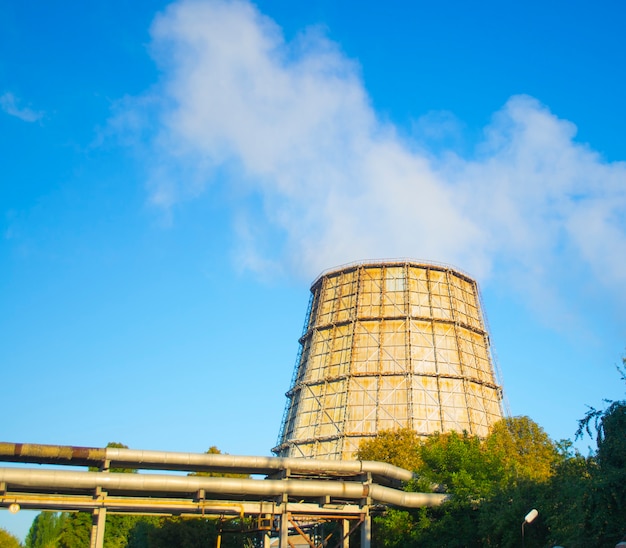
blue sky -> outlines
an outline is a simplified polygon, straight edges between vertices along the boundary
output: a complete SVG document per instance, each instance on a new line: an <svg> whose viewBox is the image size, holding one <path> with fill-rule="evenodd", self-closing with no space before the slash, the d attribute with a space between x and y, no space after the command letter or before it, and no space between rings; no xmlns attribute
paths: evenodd
<svg viewBox="0 0 626 548"><path fill-rule="evenodd" d="M620 2L526 2L505 6L500 2L351 2L270 0L257 2L40 2L3 2L0 9L0 360L4 411L0 440L97 446L116 440L135 448L201 452L214 445L231 454L267 454L276 441L312 281L322 270L356 260L405 257L451 264L478 278L511 414L531 416L555 439L571 438L587 407L625 394L616 367L626 349L626 150L622 129L626 126L626 37L621 29L626 10ZM1 513L0 526L17 528L17 518Z"/></svg>

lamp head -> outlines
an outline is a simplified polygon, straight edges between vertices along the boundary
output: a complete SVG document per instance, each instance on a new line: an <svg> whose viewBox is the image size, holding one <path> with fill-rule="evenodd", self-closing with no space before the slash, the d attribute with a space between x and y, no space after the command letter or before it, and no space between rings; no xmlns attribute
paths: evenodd
<svg viewBox="0 0 626 548"><path fill-rule="evenodd" d="M533 509L525 516L524 521L526 523L531 523L538 515L538 511L535 509Z"/></svg>

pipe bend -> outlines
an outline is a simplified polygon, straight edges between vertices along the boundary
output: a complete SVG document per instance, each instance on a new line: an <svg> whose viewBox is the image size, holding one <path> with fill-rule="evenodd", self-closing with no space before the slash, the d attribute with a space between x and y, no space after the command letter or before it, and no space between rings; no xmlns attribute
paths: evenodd
<svg viewBox="0 0 626 548"><path fill-rule="evenodd" d="M421 493L401 491L385 487L377 484L370 485L370 497L377 501L407 508L415 508L427 506L431 507L440 505L450 499L449 495L437 493Z"/></svg>

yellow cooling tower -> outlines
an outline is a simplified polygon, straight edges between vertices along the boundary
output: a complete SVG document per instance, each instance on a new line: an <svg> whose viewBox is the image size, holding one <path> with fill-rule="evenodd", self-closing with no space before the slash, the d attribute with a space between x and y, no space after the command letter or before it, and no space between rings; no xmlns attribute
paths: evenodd
<svg viewBox="0 0 626 548"><path fill-rule="evenodd" d="M313 282L307 318L277 446L273 450L278 456L351 459L362 440L373 437L378 431L409 427L422 436L454 430L482 436L487 435L491 425L502 417L502 391L496 380L476 282L465 274L445 266L402 261L351 264L325 273Z"/></svg>

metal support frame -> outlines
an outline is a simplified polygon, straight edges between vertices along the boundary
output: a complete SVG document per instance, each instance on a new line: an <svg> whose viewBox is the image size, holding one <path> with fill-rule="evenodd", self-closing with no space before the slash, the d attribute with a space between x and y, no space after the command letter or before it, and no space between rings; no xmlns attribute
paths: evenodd
<svg viewBox="0 0 626 548"><path fill-rule="evenodd" d="M412 472L388 464L371 461L339 461L145 451L117 448L88 448L0 442L0 461L73 466L70 471L56 468L0 467L0 508L20 508L38 510L91 512L92 516L91 548L103 548L107 514L151 514L206 518L258 516L259 524L254 531L264 534L264 546L269 548L270 538L261 521L280 524L272 532L278 536L280 548L288 548L290 527L314 548L319 548L307 534L308 526L333 521L341 525L341 538L336 547L348 548L350 534L361 526L362 548L370 548L371 526L370 508L374 503L410 507L439 505L448 497L440 494L408 493L394 487L412 477ZM265 479L203 476L160 473L156 474L110 472L110 467L146 470L201 472L219 472L227 474L269 474ZM77 466L100 468L99 472L76 470Z"/></svg>

